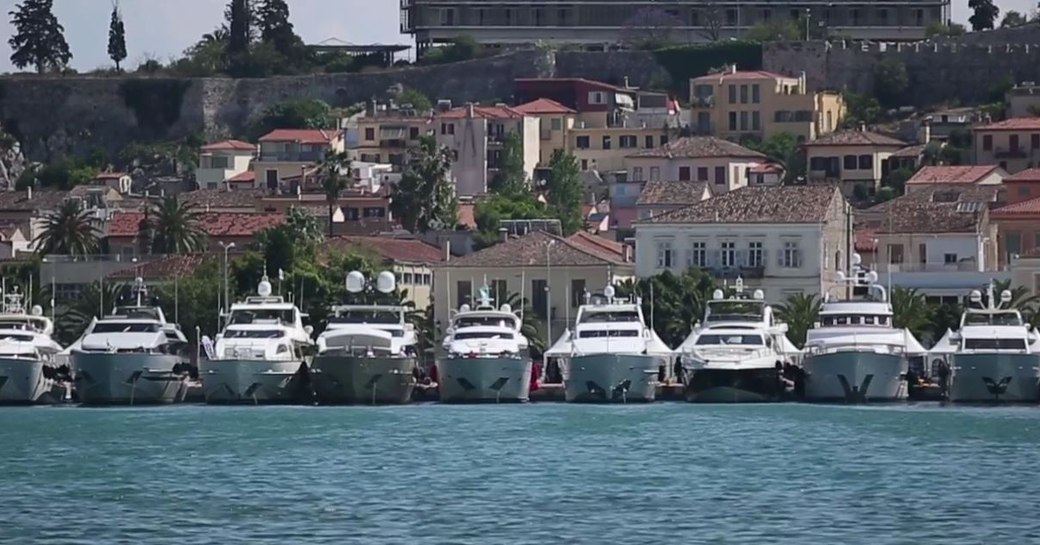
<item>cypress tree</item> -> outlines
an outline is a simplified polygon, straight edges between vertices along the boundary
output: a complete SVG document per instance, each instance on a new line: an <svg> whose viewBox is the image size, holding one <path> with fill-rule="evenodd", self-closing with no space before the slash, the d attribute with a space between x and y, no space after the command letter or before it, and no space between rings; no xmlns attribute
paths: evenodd
<svg viewBox="0 0 1040 545"><path fill-rule="evenodd" d="M115 62L117 72L120 70L120 64L127 56L125 37L125 29L122 16L118 4L114 2L112 11L109 31L108 52L109 58Z"/></svg>
<svg viewBox="0 0 1040 545"><path fill-rule="evenodd" d="M15 34L8 40L13 52L10 58L13 65L22 68L33 65L39 74L51 69L60 69L65 67L73 57L63 34L65 30L53 13L53 0L25 0L20 4L16 4L14 10L10 12L12 25L15 29Z"/></svg>
<svg viewBox="0 0 1040 545"><path fill-rule="evenodd" d="M261 0L257 9L257 21L260 31L260 39L265 43L271 44L278 52L287 57L292 56L293 50L302 42L295 33L293 25L289 20L289 8L286 0Z"/></svg>
<svg viewBox="0 0 1040 545"><path fill-rule="evenodd" d="M251 29L252 17L248 0L231 0L225 14L228 20L229 32L229 39L227 53L231 75L241 75L244 65L248 62L249 47L251 39Z"/></svg>

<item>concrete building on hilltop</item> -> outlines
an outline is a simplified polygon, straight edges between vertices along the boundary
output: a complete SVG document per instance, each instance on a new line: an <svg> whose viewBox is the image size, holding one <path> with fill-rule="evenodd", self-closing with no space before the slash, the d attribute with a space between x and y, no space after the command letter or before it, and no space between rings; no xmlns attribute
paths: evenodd
<svg viewBox="0 0 1040 545"><path fill-rule="evenodd" d="M909 0L899 3L880 3L863 0L839 0L831 2L771 2L766 0L716 5L698 0L674 0L655 4L622 0L565 0L550 2L542 0L518 0L500 3L486 3L461 0L401 0L400 32L414 35L420 55L429 46L447 43L463 33L483 44L501 46L542 42L553 44L575 44L603 47L643 36L664 35L676 43L697 43L734 38L757 24L788 18L825 28L830 34L845 36L856 40L911 41L925 39L928 26L948 23L951 13L949 0Z"/></svg>

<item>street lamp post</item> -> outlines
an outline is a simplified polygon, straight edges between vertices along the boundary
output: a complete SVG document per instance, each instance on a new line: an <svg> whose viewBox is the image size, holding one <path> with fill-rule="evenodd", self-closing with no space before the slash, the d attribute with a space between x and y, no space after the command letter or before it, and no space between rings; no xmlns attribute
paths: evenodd
<svg viewBox="0 0 1040 545"><path fill-rule="evenodd" d="M810 31L811 11L810 7L805 9L806 15L806 28L805 41L810 41Z"/></svg>
<svg viewBox="0 0 1040 545"><path fill-rule="evenodd" d="M552 329L551 322L552 318L551 313L551 298L550 279L551 275L550 260L550 249L556 241L551 239L546 244L546 278L545 291L546 313L546 318L547 336L546 340L547 346L552 346L554 340L552 336Z"/></svg>
<svg viewBox="0 0 1040 545"><path fill-rule="evenodd" d="M230 249L235 248L235 242L226 243L222 242L217 243L220 245L224 252L223 282L224 284L224 299L225 305L229 309L230 308L228 274L228 257Z"/></svg>

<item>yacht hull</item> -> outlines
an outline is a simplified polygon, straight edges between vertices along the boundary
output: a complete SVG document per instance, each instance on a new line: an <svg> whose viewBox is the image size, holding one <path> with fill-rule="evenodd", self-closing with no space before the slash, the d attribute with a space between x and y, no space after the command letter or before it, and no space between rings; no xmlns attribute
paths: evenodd
<svg viewBox="0 0 1040 545"><path fill-rule="evenodd" d="M182 401L188 389L188 366L182 363L177 355L128 353L74 353L71 357L71 365L78 402L85 405L124 405L167 404Z"/></svg>
<svg viewBox="0 0 1040 545"><path fill-rule="evenodd" d="M699 368L687 369L686 399L690 402L709 403L743 403L770 402L779 400L786 391L775 367L760 368L728 369Z"/></svg>
<svg viewBox="0 0 1040 545"><path fill-rule="evenodd" d="M447 358L437 362L439 400L443 403L478 403L527 402L529 397L533 362L529 357L475 357L473 358Z"/></svg>
<svg viewBox="0 0 1040 545"><path fill-rule="evenodd" d="M849 351L820 354L807 356L803 363L805 374L805 400L812 402L862 403L869 402L888 402L905 400L907 396L906 374L908 370L908 360L900 355L860 351Z"/></svg>
<svg viewBox="0 0 1040 545"><path fill-rule="evenodd" d="M308 377L306 363L301 361L282 361L225 359L201 361L199 367L199 376L203 386L203 394L207 404L277 404L300 403L310 401Z"/></svg>
<svg viewBox="0 0 1040 545"><path fill-rule="evenodd" d="M1040 401L1038 390L1038 378L1040 371L1040 354L974 354L953 354L948 395L950 401L965 403L1035 403Z"/></svg>
<svg viewBox="0 0 1040 545"><path fill-rule="evenodd" d="M659 358L650 355L638 354L592 354L572 357L568 363L567 375L565 379L565 398L567 402L590 402L594 403L625 402L651 402L656 398L657 377L659 369Z"/></svg>
<svg viewBox="0 0 1040 545"><path fill-rule="evenodd" d="M313 360L310 371L311 380L318 404L365 404L369 405L402 404L410 402L416 382L415 374L416 360L412 357L364 357L344 355L319 355Z"/></svg>
<svg viewBox="0 0 1040 545"><path fill-rule="evenodd" d="M27 405L41 403L55 403L60 402L63 396L64 389L60 383L53 378L54 373L51 365L42 361L19 358L0 358L0 405Z"/></svg>

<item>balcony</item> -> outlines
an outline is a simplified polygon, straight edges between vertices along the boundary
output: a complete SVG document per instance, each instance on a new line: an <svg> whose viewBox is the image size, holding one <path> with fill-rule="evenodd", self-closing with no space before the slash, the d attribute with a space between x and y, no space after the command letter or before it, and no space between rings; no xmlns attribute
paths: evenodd
<svg viewBox="0 0 1040 545"><path fill-rule="evenodd" d="M691 99L691 108L712 108L714 105L714 95L710 95L708 96L696 96Z"/></svg>
<svg viewBox="0 0 1040 545"><path fill-rule="evenodd" d="M979 272L979 267L974 259L960 261L956 263L939 263L935 262L919 263L893 263L881 266L879 269L884 272L901 273L938 273L961 272Z"/></svg>
<svg viewBox="0 0 1040 545"><path fill-rule="evenodd" d="M270 163L277 162L290 162L313 163L319 162L323 160L324 156L324 152L284 152L280 153L261 153L257 162L266 162Z"/></svg>
<svg viewBox="0 0 1040 545"><path fill-rule="evenodd" d="M687 266L701 269L706 273L717 279L735 279L739 277L751 279L763 278L765 274L765 266L767 255L766 250L758 250L753 252L749 250L715 250L703 252L699 256L696 251L690 250L688 255Z"/></svg>
<svg viewBox="0 0 1040 545"><path fill-rule="evenodd" d="M1001 159L1013 159L1026 158L1028 154L1026 150L1022 147L1008 148L998 147L994 149L994 157Z"/></svg>

